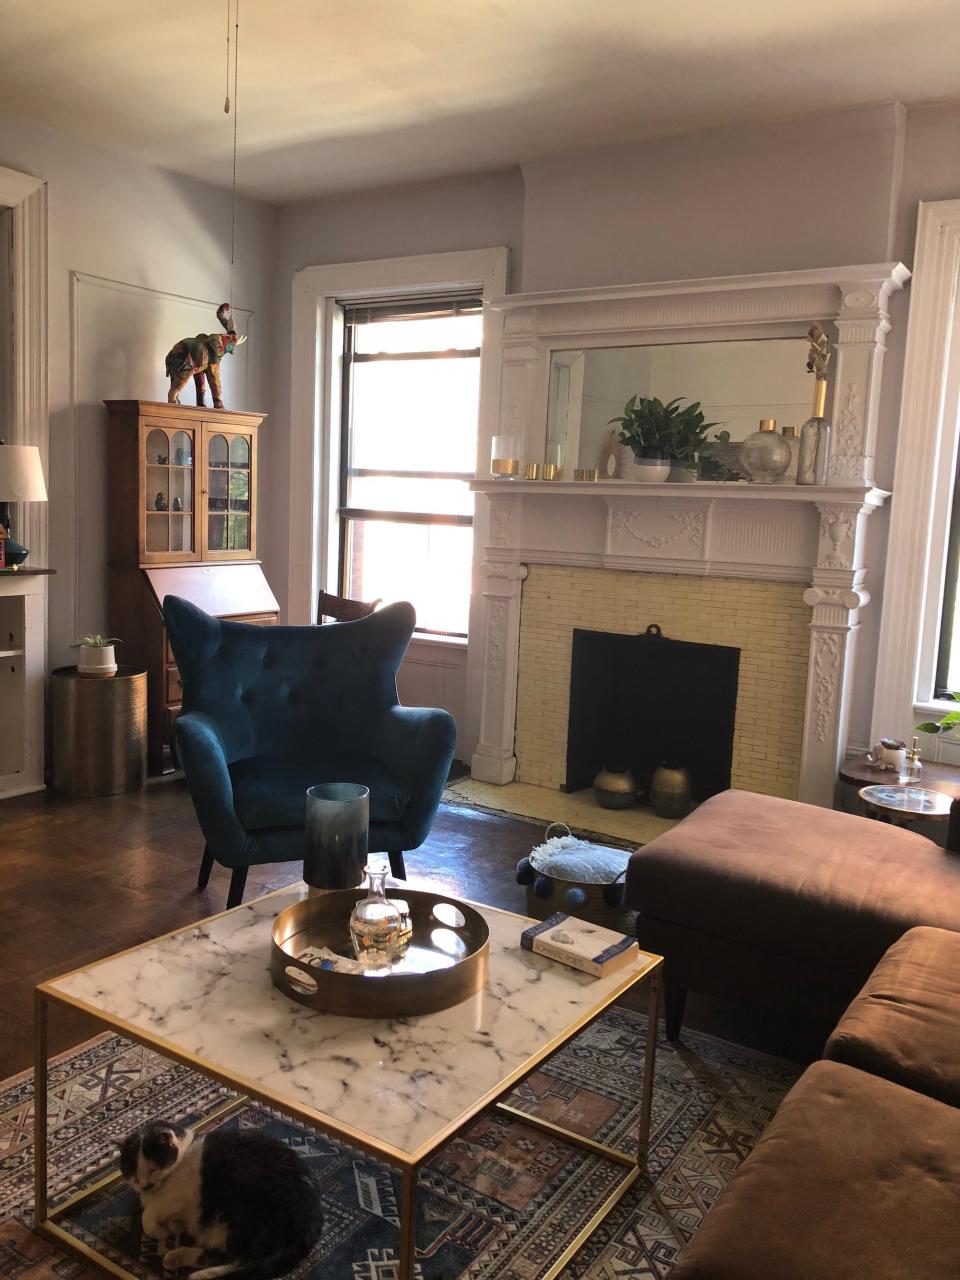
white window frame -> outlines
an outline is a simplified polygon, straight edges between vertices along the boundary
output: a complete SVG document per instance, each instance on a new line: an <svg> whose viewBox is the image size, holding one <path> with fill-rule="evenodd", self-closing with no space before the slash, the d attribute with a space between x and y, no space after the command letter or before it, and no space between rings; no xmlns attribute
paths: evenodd
<svg viewBox="0 0 960 1280"><path fill-rule="evenodd" d="M956 705L933 697L943 598L943 585L960 424L960 200L920 203L908 329L871 734L871 742L891 733L908 739L919 716L928 719ZM960 746L943 737L923 740L924 755L960 762Z"/></svg>
<svg viewBox="0 0 960 1280"><path fill-rule="evenodd" d="M493 248L302 268L294 274L292 305L288 618L291 623L307 624L314 620L318 590L336 591L339 564L336 510L340 440L340 374L342 355L342 311L336 299L361 301L386 296L471 289L486 302L507 292L509 249ZM466 647L466 694L464 724L458 726L458 756L468 760L479 738L483 655L482 598L476 589L478 556L489 541L489 501L481 494L476 495L473 532L473 570L468 643ZM479 468L488 457L499 411L501 366L498 352L502 316L485 308L481 360L477 459ZM462 640L435 638L431 642L439 652L463 647Z"/></svg>
<svg viewBox="0 0 960 1280"><path fill-rule="evenodd" d="M336 512L340 447L340 372L342 357L342 310L336 300L362 301L379 297L473 289L486 301L506 293L509 250L500 248L304 267L294 274L292 308L288 615L290 623L305 624L314 620L318 590L336 591L338 579L338 526ZM489 318L485 319L481 371L478 458L488 446L484 424L490 417L487 405L497 405L499 362L483 358L491 338ZM474 546L481 545L475 516Z"/></svg>

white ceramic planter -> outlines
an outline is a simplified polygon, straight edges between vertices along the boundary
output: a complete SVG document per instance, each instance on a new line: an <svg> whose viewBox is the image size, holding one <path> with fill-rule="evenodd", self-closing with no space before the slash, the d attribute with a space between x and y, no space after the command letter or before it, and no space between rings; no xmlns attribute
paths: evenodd
<svg viewBox="0 0 960 1280"><path fill-rule="evenodd" d="M99 646L92 646L80 645L79 650L78 665L78 673L82 676L98 678L112 677L116 674L118 667L115 658L115 645Z"/></svg>
<svg viewBox="0 0 960 1280"><path fill-rule="evenodd" d="M671 460L670 469L668 477L669 481L675 483L691 483L698 479L698 469L696 464L690 464L673 459Z"/></svg>

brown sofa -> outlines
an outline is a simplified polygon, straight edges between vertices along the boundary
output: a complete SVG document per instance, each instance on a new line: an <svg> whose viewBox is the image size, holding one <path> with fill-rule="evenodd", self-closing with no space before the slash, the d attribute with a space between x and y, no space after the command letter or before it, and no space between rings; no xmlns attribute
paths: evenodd
<svg viewBox="0 0 960 1280"><path fill-rule="evenodd" d="M668 1037L679 1035L686 989L735 1000L780 1006L801 1004L833 1022L860 988L886 949L914 924L960 930L960 855L947 853L923 836L889 825L788 800L731 790L712 797L681 823L632 854L626 881L626 903L637 911L640 946L663 955Z"/></svg>
<svg viewBox="0 0 960 1280"><path fill-rule="evenodd" d="M828 1040L825 1059L807 1068L670 1273L672 1280L953 1280L960 1276L960 1064L960 934L919 927L908 932L885 955Z"/></svg>

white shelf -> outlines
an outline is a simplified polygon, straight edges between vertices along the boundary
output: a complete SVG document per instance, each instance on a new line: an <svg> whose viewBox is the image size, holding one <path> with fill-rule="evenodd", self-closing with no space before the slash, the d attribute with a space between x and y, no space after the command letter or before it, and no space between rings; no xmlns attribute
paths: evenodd
<svg viewBox="0 0 960 1280"><path fill-rule="evenodd" d="M0 658L7 658L23 656L24 652L23 648L17 648L15 649L0 649Z"/></svg>
<svg viewBox="0 0 960 1280"><path fill-rule="evenodd" d="M812 503L859 503L871 506L881 506L891 496L890 492L872 486L772 484L709 481L648 483L622 480L604 480L593 482L551 481L534 481L506 479L475 480L470 486L472 491L500 497L534 494L539 496L551 494L569 496L628 497L670 500L697 498L710 501L721 500L760 502L768 501Z"/></svg>

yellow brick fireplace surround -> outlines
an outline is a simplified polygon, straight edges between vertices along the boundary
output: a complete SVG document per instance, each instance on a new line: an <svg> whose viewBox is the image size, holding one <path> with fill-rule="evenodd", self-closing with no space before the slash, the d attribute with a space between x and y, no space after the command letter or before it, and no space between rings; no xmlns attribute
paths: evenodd
<svg viewBox="0 0 960 1280"><path fill-rule="evenodd" d="M574 628L636 635L655 622L670 639L730 646L741 650L732 775L733 787L791 798L798 798L810 635L810 610L799 584L730 578L696 578L684 575L531 564L521 592L516 728L517 781L557 790L565 781L572 636Z"/></svg>

